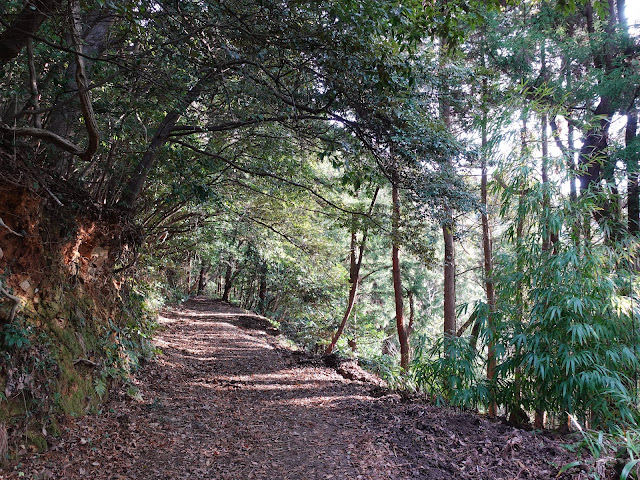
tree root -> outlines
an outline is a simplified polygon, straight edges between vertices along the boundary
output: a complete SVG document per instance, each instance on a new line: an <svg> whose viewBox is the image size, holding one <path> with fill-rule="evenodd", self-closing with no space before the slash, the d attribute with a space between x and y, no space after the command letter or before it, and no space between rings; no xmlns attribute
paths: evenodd
<svg viewBox="0 0 640 480"><path fill-rule="evenodd" d="M1 293L14 302L14 304L5 323L9 324L12 322L21 303L20 299L12 294L0 283L0 293Z"/></svg>

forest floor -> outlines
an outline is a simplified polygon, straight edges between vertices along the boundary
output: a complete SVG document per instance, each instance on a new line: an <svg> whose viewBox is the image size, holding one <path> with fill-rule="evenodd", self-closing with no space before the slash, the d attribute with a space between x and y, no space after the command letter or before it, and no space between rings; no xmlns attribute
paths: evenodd
<svg viewBox="0 0 640 480"><path fill-rule="evenodd" d="M136 400L116 391L100 414L65 420L62 434L45 454L29 453L0 470L0 478L121 480L172 479L332 479L336 480L447 479L523 479L586 478L586 473L575 469L558 477L559 468L575 459L562 446L566 439L515 429L498 420L491 421L479 415L440 408L402 398L381 388L376 381L353 365L338 370L326 367L321 359L289 349L266 331L266 322L260 317L216 301L196 297L179 308L165 311L159 321L164 327L154 340L163 353L143 368L135 380L142 396Z"/></svg>

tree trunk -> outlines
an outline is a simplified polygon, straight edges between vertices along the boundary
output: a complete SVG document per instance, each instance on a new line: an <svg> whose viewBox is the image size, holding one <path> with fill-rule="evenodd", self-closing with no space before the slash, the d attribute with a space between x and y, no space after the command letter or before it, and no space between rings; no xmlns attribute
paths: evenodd
<svg viewBox="0 0 640 480"><path fill-rule="evenodd" d="M536 429L540 429L540 430L544 428L545 416L545 412L541 410L536 410L534 420L534 428Z"/></svg>
<svg viewBox="0 0 640 480"><path fill-rule="evenodd" d="M407 337L410 338L414 328L415 314L415 296L413 290L408 290L407 295L409 302L409 320L407 328Z"/></svg>
<svg viewBox="0 0 640 480"><path fill-rule="evenodd" d="M64 74L64 94L57 99L47 119L47 128L57 135L66 138L71 134L81 114L90 120L84 124L88 132L90 141L88 147L82 155L87 159L98 149L98 130L92 109L90 94L90 88L93 66L95 62L93 58L103 53L107 45L109 35L116 17L111 11L97 7L92 9L81 21L88 25L84 32L80 31L78 8L74 3L73 21L74 25L72 39L77 52L75 64L70 64ZM73 167L73 159L70 155L57 152L52 157L52 164L61 175L67 175ZM76 95L80 100L80 110L76 103L71 101Z"/></svg>
<svg viewBox="0 0 640 480"><path fill-rule="evenodd" d="M550 228L546 221L550 212L550 200L548 192L546 190L549 184L548 171L548 140L547 136L548 118L546 113L544 113L541 118L541 142L542 154L541 177L544 190L542 204L542 219L547 223L543 227L542 250L545 251L550 250L552 242Z"/></svg>
<svg viewBox="0 0 640 480"><path fill-rule="evenodd" d="M189 258L189 262L187 274L187 278L186 293L187 295L191 295L192 290L191 289L192 284L193 266L193 258L191 255Z"/></svg>
<svg viewBox="0 0 640 480"><path fill-rule="evenodd" d="M29 78L30 79L29 84L31 97L30 101L31 107L34 111L38 111L40 107L38 86L37 75L37 71L35 66L34 57L33 41L30 37L27 43ZM42 129L42 113L35 113L32 117L33 128Z"/></svg>
<svg viewBox="0 0 640 480"><path fill-rule="evenodd" d="M199 276L197 291L197 296L203 295L207 285L208 277L208 273L212 265L203 263L201 266Z"/></svg>
<svg viewBox="0 0 640 480"><path fill-rule="evenodd" d="M229 298L232 287L233 279L233 267L231 261L230 261L227 266L225 274L224 287L223 295L222 300L229 303Z"/></svg>
<svg viewBox="0 0 640 480"><path fill-rule="evenodd" d="M258 295L259 299L258 306L258 312L263 315L265 314L267 305L266 296L267 298L267 276L268 270L266 262L263 262L261 266L260 273L259 289Z"/></svg>
<svg viewBox="0 0 640 480"><path fill-rule="evenodd" d="M590 188L596 192L601 190L600 183L603 178L603 167L605 167L604 173L612 169L611 160L608 153L608 137L611 121L616 111L613 99L605 95L601 95L597 106L593 113L594 121L583 134L582 146L579 153L580 181L580 193ZM614 45L616 21L615 11L613 1L609 0L610 9L607 13L608 18L604 28L603 44L593 51L593 65L604 77L613 70L615 57L620 53L618 46ZM620 233L619 217L615 214L619 207L607 201L599 201L599 208L594 210L593 216L596 221L610 223L609 228L614 238ZM594 40L597 36L595 29L596 23L592 1L587 1L583 10L590 40ZM615 187L615 183L610 186Z"/></svg>
<svg viewBox="0 0 640 480"><path fill-rule="evenodd" d="M445 340L456 336L456 290L455 267L455 258L454 233L455 222L453 218L453 212L450 207L446 207L445 216L442 226L444 245L444 263L443 267L444 285L444 312L443 327ZM440 101L440 111L443 123L451 132L451 108L448 102L446 95L442 95ZM443 53L440 59L440 65L445 66L445 58ZM442 39L442 48L444 49L447 43L447 39Z"/></svg>
<svg viewBox="0 0 640 480"><path fill-rule="evenodd" d="M343 332L353 308L355 304L359 282L359 275L360 265L356 258L356 239L355 222L353 222L354 226L351 233L350 262L350 276L349 280L350 286L347 306L340 324L329 345L326 349L325 354L331 354ZM361 249L362 252L363 245Z"/></svg>
<svg viewBox="0 0 640 480"><path fill-rule="evenodd" d="M519 415L512 415L516 412L521 412L522 373L520 367L516 367L514 378L514 404L510 415L515 420L522 421ZM521 213L525 192L520 190L518 200L516 234L516 249L519 250L521 246L524 233L524 219ZM525 310L525 299L522 286L522 280L518 280L518 284L516 292L516 306L517 318L523 321ZM528 149L527 134L527 115L523 112L521 119L522 123L520 135L521 135L521 156L525 156ZM516 268L522 272L523 266L519 255ZM520 354L519 347L516 347L516 355Z"/></svg>
<svg viewBox="0 0 640 480"><path fill-rule="evenodd" d="M166 143L175 127L187 108L199 97L202 87L208 80L210 76L206 75L187 92L181 102L182 109L168 112L160 123L146 150L126 185L121 200L121 204L131 210L142 192L148 175L155 165L160 150Z"/></svg>
<svg viewBox="0 0 640 480"><path fill-rule="evenodd" d="M399 256L399 246L400 240L399 236L400 214L400 205L398 183L399 181L397 172L393 172L392 177L392 201L393 205L392 220L392 275L395 299L396 323L400 346L401 358L401 368L406 371L409 367L410 353L407 332L404 325L403 298Z"/></svg>
<svg viewBox="0 0 640 480"><path fill-rule="evenodd" d="M541 226L543 230L542 241L542 250L546 252L550 250L553 242L552 238L553 234L550 229L548 218L550 206L550 200L549 195L546 189L549 183L548 172L548 141L547 134L548 118L545 112L541 118L541 136L542 156L541 175L543 187L546 190L543 192L542 209L543 210L542 221L546 223ZM544 425L544 410L535 410L534 428L542 429Z"/></svg>
<svg viewBox="0 0 640 480"><path fill-rule="evenodd" d="M88 138L86 150L81 154L81 159L86 162L90 161L98 150L99 146L100 137L90 92L89 87L90 82L87 73L83 56L84 46L81 38L80 23L80 12L78 2L71 2L72 28L72 36L75 53L76 66L75 77L81 108L82 115L87 133Z"/></svg>
<svg viewBox="0 0 640 480"><path fill-rule="evenodd" d="M548 173L549 167L549 141L548 134L549 120L548 113L544 112L541 117L541 147L542 153L541 176L544 189L542 211L543 209L543 217L546 223L544 227L545 234L543 236L543 250L549 250L558 240L558 234L552 230L551 226L548 220L551 213L551 201L548 189L549 185L549 177ZM546 85L548 78L546 59L546 47L544 39L541 45L541 70L540 75Z"/></svg>
<svg viewBox="0 0 640 480"><path fill-rule="evenodd" d="M59 7L62 2L59 0L33 0L26 2L21 12L17 15L13 21L0 36L0 65L4 65L18 56L20 52L27 44L29 40L38 30L43 21Z"/></svg>
<svg viewBox="0 0 640 480"><path fill-rule="evenodd" d="M495 379L496 364L495 351L495 340L493 318L496 303L495 294L495 290L492 277L493 273L492 248L492 242L488 214L488 191L487 150L488 146L487 131L487 111L485 105L483 113L481 139L482 144L481 161L481 210L482 236L484 263L484 269L485 291L489 313L487 323L487 328L489 339L488 343L487 366L487 378L490 382ZM497 406L495 402L491 402L488 407L488 415L494 418L497 414ZM488 95L488 89L487 80L483 79L483 99Z"/></svg>
<svg viewBox="0 0 640 480"><path fill-rule="evenodd" d="M570 182L570 198L573 203L577 200L576 175L575 153L574 130L574 125L571 117L568 118L567 149L566 160L568 171L568 175ZM570 58L566 58L566 68L565 79L568 91L572 91L573 86L572 83L571 62Z"/></svg>
<svg viewBox="0 0 640 480"><path fill-rule="evenodd" d="M455 251L453 231L453 222L451 212L449 212L447 221L442 227L444 243L444 333L445 337L454 337L456 334L456 314L455 310L456 306L455 275Z"/></svg>
<svg viewBox="0 0 640 480"><path fill-rule="evenodd" d="M120 202L127 208L132 209L136 201L141 193L147 178L148 174L155 164L159 150L162 148L168 139L171 132L182 115L179 111L168 112L160 124L151 140L147 149L143 155L130 179L126 185Z"/></svg>
<svg viewBox="0 0 640 480"><path fill-rule="evenodd" d="M627 207L628 219L628 232L636 236L640 234L640 191L639 182L640 178L638 157L635 153L634 148L630 148L636 139L637 135L638 119L638 113L636 107L631 107L627 114L627 122L625 132L625 141L627 149L627 161L628 203Z"/></svg>
<svg viewBox="0 0 640 480"><path fill-rule="evenodd" d="M331 354L337 343L342 334L355 304L360 280L360 273L367 237L367 229L365 226L357 255L356 256L357 242L357 228L356 215L353 213L352 220L350 254L350 277L349 279L350 287L347 306L341 322L338 329L334 335L330 344L325 351L326 354ZM369 207L368 215L371 216L380 188L376 188Z"/></svg>

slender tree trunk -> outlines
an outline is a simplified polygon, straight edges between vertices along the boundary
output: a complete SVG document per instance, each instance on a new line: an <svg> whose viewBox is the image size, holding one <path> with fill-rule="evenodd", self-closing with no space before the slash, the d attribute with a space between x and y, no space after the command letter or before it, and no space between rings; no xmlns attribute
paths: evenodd
<svg viewBox="0 0 640 480"><path fill-rule="evenodd" d="M574 127L572 123L569 123L568 130L567 139L569 155L567 161L568 166L569 170L570 188L570 199L575 202L577 199L576 172L576 168L574 156L575 156Z"/></svg>
<svg viewBox="0 0 640 480"><path fill-rule="evenodd" d="M608 144L609 128L616 109L615 103L612 98L606 95L601 95L598 104L593 112L595 121L587 127L583 134L582 146L579 153L580 179L580 193L590 188L597 192L601 190L600 183L603 179L610 183L607 172L612 170L611 159L608 152ZM606 14L607 20L604 29L603 43L600 47L593 50L593 65L604 77L613 70L615 57L619 53L619 47L614 43L618 37L614 33L616 25L616 16L613 0L609 0L609 10ZM617 215L618 205L607 201L599 201L599 208L594 210L593 216L598 223L607 222L614 238L620 234L619 216ZM597 21L594 17L594 10L592 1L585 2L584 12L589 39L594 40L598 35L595 30ZM614 182L610 187L615 188Z"/></svg>
<svg viewBox="0 0 640 480"><path fill-rule="evenodd" d="M266 262L263 262L261 266L260 273L260 279L258 296L259 300L258 305L258 312L263 315L265 314L267 305L266 299L267 295L267 278L268 268Z"/></svg>
<svg viewBox="0 0 640 480"><path fill-rule="evenodd" d="M141 193L148 174L155 164L159 150L162 148L168 139L171 132L183 113L174 111L166 114L152 138L148 147L138 164L125 188L121 201L127 208L132 208Z"/></svg>
<svg viewBox="0 0 640 480"><path fill-rule="evenodd" d="M549 183L548 172L548 140L547 136L548 118L545 112L541 118L541 133L542 161L541 174L543 187L546 189ZM550 203L548 192L545 190L543 194L543 199L542 208L543 212L542 221L547 223L541 227L544 231L542 241L542 251L548 251L551 249L552 239L552 233L546 217L549 215ZM544 411L536 409L534 423L535 428L543 429L544 424Z"/></svg>
<svg viewBox="0 0 640 480"><path fill-rule="evenodd" d="M635 149L629 148L635 140L636 142L638 123L638 112L636 108L632 106L627 113L627 122L625 132L625 141L627 148L627 170L628 198L627 202L628 224L628 232L635 235L640 235L640 190L639 183L640 177L638 156L632 151Z"/></svg>
<svg viewBox="0 0 640 480"><path fill-rule="evenodd" d="M449 220L442 226L444 243L444 331L445 337L454 337L456 334L456 315L455 311L456 305L455 276L455 251L453 231L453 222L449 211Z"/></svg>
<svg viewBox="0 0 640 480"><path fill-rule="evenodd" d="M544 113L541 118L541 142L542 156L541 175L543 187L546 190L543 192L542 209L542 217L547 224L543 226L545 232L543 235L543 243L542 247L543 251L548 251L551 247L551 234L549 225L546 221L549 214L550 204L550 200L549 195L546 189L549 185L548 168L548 140L547 135L548 121L548 117L546 113Z"/></svg>
<svg viewBox="0 0 640 480"><path fill-rule="evenodd" d="M29 74L30 81L29 82L31 97L31 106L35 112L40 109L37 75L34 59L33 41L29 37L27 44ZM38 129L42 128L42 114L39 113L34 114L32 119L34 128Z"/></svg>
<svg viewBox="0 0 640 480"><path fill-rule="evenodd" d="M355 304L357 294L358 286L358 279L356 282L351 284L349 294L347 307L343 316L341 323L338 328L338 329L334 335L330 344L326 349L325 354L330 354L334 349L346 326L349 317Z"/></svg>
<svg viewBox="0 0 640 480"><path fill-rule="evenodd" d="M400 346L401 360L401 368L407 372L409 366L410 354L408 338L404 323L403 292L402 287L399 256L399 246L400 240L399 236L400 216L400 209L399 190L398 185L399 181L397 172L393 172L392 177L392 201L393 205L392 220L392 276L394 289L396 316L396 324Z"/></svg>
<svg viewBox="0 0 640 480"><path fill-rule="evenodd" d="M208 275L209 269L210 271L211 265L209 264L205 264L203 263L200 268L198 284L197 291L197 295L203 295L207 285Z"/></svg>
<svg viewBox="0 0 640 480"><path fill-rule="evenodd" d="M191 288L192 284L193 266L193 256L189 256L189 261L187 273L187 280L186 291L187 295L190 295L192 291Z"/></svg>
<svg viewBox="0 0 640 480"><path fill-rule="evenodd" d="M350 287L347 306L341 322L338 329L334 335L330 344L325 351L326 354L331 354L337 343L345 328L356 301L360 278L360 273L367 237L367 229L365 226L357 255L356 250L358 249L357 240L357 225L355 213L352 218L350 253L350 277L349 279ZM380 188L376 188L368 210L368 215L371 216Z"/></svg>
<svg viewBox="0 0 640 480"><path fill-rule="evenodd" d="M72 2L72 22L73 26L71 38L77 52L75 65L70 63L64 74L64 89L66 93L58 98L47 119L47 129L64 138L68 137L76 126L79 115L85 116L85 125L89 138L87 149L81 155L86 161L97 151L99 139L98 128L92 106L90 88L93 66L95 62L92 58L102 54L107 46L109 35L116 17L109 9L97 7L92 9L80 19L77 2ZM57 152L51 155L52 165L60 175L67 175L73 168L73 156L66 153ZM80 105L70 101L76 95L80 101ZM87 26L83 32L80 28L80 20Z"/></svg>
<svg viewBox="0 0 640 480"><path fill-rule="evenodd" d="M240 289L236 297L236 298L240 299L240 305L245 305L245 283L241 281L240 285ZM234 290L235 291L237 292L237 284Z"/></svg>
<svg viewBox="0 0 640 480"><path fill-rule="evenodd" d="M518 200L516 234L516 249L519 250L521 246L524 233L524 218L521 213L525 192L520 190ZM517 419L518 415L513 415L513 412L521 410L522 374L521 368L517 366L514 376L515 406L512 410L511 414L512 419ZM516 306L517 316L522 322L525 312L525 299L521 279L518 283L516 297ZM527 115L523 112L521 120L522 121L521 134L521 157L527 155L528 148ZM518 257L518 271L522 271L523 267L520 257ZM520 354L519 347L516 347L516 354Z"/></svg>
<svg viewBox="0 0 640 480"><path fill-rule="evenodd" d="M154 167L161 149L166 143L181 117L190 105L200 96L202 87L208 80L210 76L206 75L187 92L181 102L181 109L168 112L160 123L147 148L126 185L120 202L127 208L132 209L138 198L142 192L148 175Z"/></svg>
<svg viewBox="0 0 640 480"><path fill-rule="evenodd" d="M271 301L269 301L268 307L270 311L276 313L279 308L281 302L282 296L282 292L278 291ZM282 318L285 315L281 315Z"/></svg>
<svg viewBox="0 0 640 480"><path fill-rule="evenodd" d="M574 131L574 126L571 118L569 116L568 121L567 144L567 152L566 159L568 172L568 176L570 181L570 198L573 203L577 200L576 175L575 154ZM565 76L567 88L567 91L572 91L573 86L572 85L571 58L566 58L566 69ZM571 31L570 36L574 35Z"/></svg>
<svg viewBox="0 0 640 480"><path fill-rule="evenodd" d="M345 311L341 322L338 328L325 352L327 354L331 354L343 332L353 308L355 304L359 282L359 274L360 266L356 258L356 239L355 222L354 220L351 235L350 258L350 276L349 280L350 286L347 307Z"/></svg>
<svg viewBox="0 0 640 480"><path fill-rule="evenodd" d="M222 299L222 300L229 303L229 298L232 287L233 279L233 268L232 263L230 260L225 271L224 289Z"/></svg>
<svg viewBox="0 0 640 480"><path fill-rule="evenodd" d="M482 144L481 163L481 203L482 239L483 245L485 288L487 303L489 311L487 324L487 328L489 337L487 359L487 378L490 382L495 379L496 368L495 347L495 339L493 319L496 303L493 279L492 241L488 213L488 188L487 153L488 146L487 131L487 110L485 103L483 113L481 139ZM494 418L497 414L497 406L495 402L491 402L488 407L488 415ZM488 94L488 87L486 77L483 81L483 105L486 101L486 97Z"/></svg>
<svg viewBox="0 0 640 480"><path fill-rule="evenodd" d="M80 9L76 0L71 2L72 26L72 37L75 54L76 65L75 78L81 107L81 111L88 137L87 146L80 158L84 161L90 161L97 151L99 147L100 135L89 88L90 81L87 72L83 55L84 47L81 37L80 24Z"/></svg>
<svg viewBox="0 0 640 480"><path fill-rule="evenodd" d="M545 412L541 409L536 409L534 416L534 428L543 429L544 427ZM522 240L523 235L524 219L519 217L518 221L517 236L518 241L518 245L520 245ZM548 237L546 234L543 239L543 249L549 249L549 242ZM517 303L520 303L524 314L524 297ZM543 165L543 182L546 182L546 171ZM517 377L519 372L516 372ZM522 199L522 194L520 198ZM545 145L545 142L542 144ZM544 159L543 164L544 166Z"/></svg>
<svg viewBox="0 0 640 480"><path fill-rule="evenodd" d="M410 338L414 328L415 314L415 296L413 290L408 290L407 295L409 302L409 320L407 328L407 337Z"/></svg>
<svg viewBox="0 0 640 480"><path fill-rule="evenodd" d="M442 225L443 238L444 242L444 264L443 268L444 282L444 316L443 327L445 339L452 338L456 335L456 290L455 267L455 258L454 231L455 225L452 208L446 207L445 219ZM442 94L440 102L440 111L443 122L449 131L451 131L451 109L446 96ZM440 65L445 66L445 60L443 52L440 59ZM442 38L442 48L446 48L447 40Z"/></svg>

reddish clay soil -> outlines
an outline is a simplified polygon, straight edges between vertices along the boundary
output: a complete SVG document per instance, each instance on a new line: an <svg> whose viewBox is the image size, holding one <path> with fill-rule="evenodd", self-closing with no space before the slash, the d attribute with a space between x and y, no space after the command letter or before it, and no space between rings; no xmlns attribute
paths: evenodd
<svg viewBox="0 0 640 480"><path fill-rule="evenodd" d="M376 480L409 479L523 479L586 478L585 474L574 469L557 478L558 469L572 460L559 439L515 429L497 421L490 421L477 415L406 401L367 381L349 380L308 355L302 355L282 346L277 338L258 328L262 323L258 316L252 324L249 312L203 298L193 299L180 308L165 312L160 320L165 327L155 341L163 353L145 367L135 380L143 397L135 401L123 393L114 393L101 414L66 421L62 436L52 441L52 448L44 454L26 454L0 471L0 478L121 480L172 479L292 479Z"/></svg>

